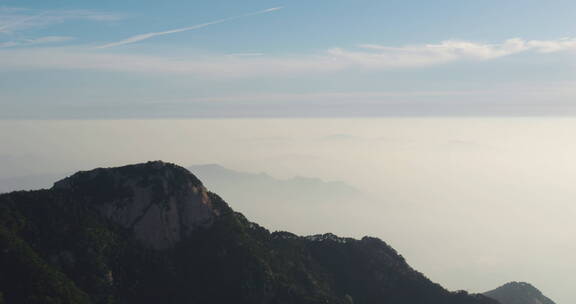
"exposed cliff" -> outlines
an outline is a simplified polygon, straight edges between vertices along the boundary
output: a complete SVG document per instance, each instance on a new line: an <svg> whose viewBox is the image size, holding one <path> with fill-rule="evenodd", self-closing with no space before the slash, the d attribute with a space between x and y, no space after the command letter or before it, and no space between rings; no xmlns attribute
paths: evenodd
<svg viewBox="0 0 576 304"><path fill-rule="evenodd" d="M185 169L171 164L157 161L150 162L145 165L134 165L111 169L98 169L90 171L77 173L56 183L52 189L68 192L78 199L95 208L103 216L124 227L132 230L136 238L153 247L159 249L171 247L187 236L196 228L209 226L218 214L218 210L214 209L205 188L199 180Z"/></svg>

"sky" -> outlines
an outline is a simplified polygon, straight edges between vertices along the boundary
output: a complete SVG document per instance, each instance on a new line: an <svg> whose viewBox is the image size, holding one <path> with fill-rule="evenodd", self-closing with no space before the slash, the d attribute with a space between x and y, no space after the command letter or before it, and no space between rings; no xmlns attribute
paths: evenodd
<svg viewBox="0 0 576 304"><path fill-rule="evenodd" d="M103 166L113 166L158 159L184 165L215 163L240 171L268 173L277 178L300 176L343 181L374 197L377 203L284 210L283 214L308 215L293 221L263 214L251 214L269 228L291 230L302 234L328 232L357 237L370 234L389 242L416 268L451 290L485 291L509 281L529 281L560 304L575 303L572 291L574 267L574 191L576 114L576 1L369 0L262 0L162 1L0 0L0 179L31 175L56 175Z"/></svg>
<svg viewBox="0 0 576 304"><path fill-rule="evenodd" d="M1 0L0 5L0 114L1 119L118 119L211 117L308 117L455 116L502 115L506 116L575 115L576 4L572 1L415 1L337 0L301 1L261 0L239 1L59 1Z"/></svg>

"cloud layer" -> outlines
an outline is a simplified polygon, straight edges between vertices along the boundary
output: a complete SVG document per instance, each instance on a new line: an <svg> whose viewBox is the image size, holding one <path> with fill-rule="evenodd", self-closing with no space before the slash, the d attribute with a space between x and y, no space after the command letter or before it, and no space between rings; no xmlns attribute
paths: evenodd
<svg viewBox="0 0 576 304"><path fill-rule="evenodd" d="M96 50L84 47L68 48L44 48L9 50L0 51L0 67L4 69L61 69L100 70L118 72L159 73L200 75L210 77L249 77L269 75L289 75L307 73L329 73L351 69L389 69L420 68L458 62L488 61L523 53L546 54L576 51L576 38L566 38L555 40L526 40L515 37L498 44L487 44L464 41L444 41L439 43L411 46L391 47L383 45L361 45L354 49L335 48L314 54L287 56L240 56L218 55L204 56L190 55L186 57L173 57L119 53ZM30 40L27 44L62 41L64 37L47 37L36 40ZM147 38L142 36L123 43L129 43ZM145 37L151 37L149 33Z"/></svg>
<svg viewBox="0 0 576 304"><path fill-rule="evenodd" d="M526 52L549 53L568 51L576 51L576 38L566 38L555 40L526 40L519 38L513 38L498 44L486 44L468 41L448 40L435 44L395 47L380 45L367 44L359 46L359 50L350 50L339 48L332 49L327 52L338 60L346 61L352 64L370 68L421 67L465 60L491 60L503 57Z"/></svg>

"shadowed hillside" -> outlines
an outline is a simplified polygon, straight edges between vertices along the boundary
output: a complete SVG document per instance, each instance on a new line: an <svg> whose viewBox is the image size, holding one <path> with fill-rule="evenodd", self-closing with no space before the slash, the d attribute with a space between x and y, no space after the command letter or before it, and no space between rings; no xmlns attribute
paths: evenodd
<svg viewBox="0 0 576 304"><path fill-rule="evenodd" d="M218 195L208 192L200 180L183 168L162 162L151 162L144 164L81 172L58 182L49 190L14 192L0 196L0 291L6 303L263 303L408 304L494 304L498 302L480 295L469 295L465 292L451 293L411 268L395 250L379 239L366 237L359 240L339 237L331 234L302 237L286 232L272 233L235 212Z"/></svg>

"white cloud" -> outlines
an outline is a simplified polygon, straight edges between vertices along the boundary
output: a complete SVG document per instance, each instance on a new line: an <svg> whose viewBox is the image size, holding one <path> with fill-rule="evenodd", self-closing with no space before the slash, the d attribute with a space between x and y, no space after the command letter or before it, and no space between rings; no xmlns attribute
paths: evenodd
<svg viewBox="0 0 576 304"><path fill-rule="evenodd" d="M352 69L394 69L427 67L462 61L487 61L522 53L546 54L568 51L576 51L576 39L570 38L555 40L525 40L516 38L507 40L499 44L486 44L462 41L445 41L440 43L413 46L391 47L379 45L362 45L355 49L336 48L315 54L288 56L263 55L259 56L241 56L219 55L205 56L191 55L184 57L172 57L121 53L83 48L38 48L26 50L0 50L0 68L7 69L66 69L99 70L121 72L186 74L210 77L245 77L306 74L313 73L330 73Z"/></svg>
<svg viewBox="0 0 576 304"><path fill-rule="evenodd" d="M499 44L487 44L465 41L448 40L435 44L429 44L413 46L393 47L368 44L359 46L359 50L349 50L338 48L331 49L327 52L339 60L345 60L352 64L359 65L370 68L418 67L435 65L464 60L490 60L521 53L532 51L538 53L551 53L565 51L576 51L576 38L566 38L558 40L526 40L514 37Z"/></svg>
<svg viewBox="0 0 576 304"><path fill-rule="evenodd" d="M530 47L536 50L541 53L550 53L564 51L569 50L576 51L576 38L563 38L563 39L552 41L548 41L532 40L527 43Z"/></svg>

